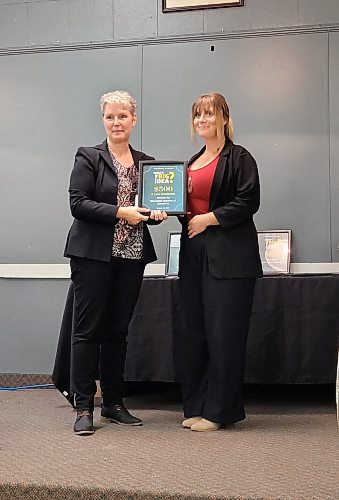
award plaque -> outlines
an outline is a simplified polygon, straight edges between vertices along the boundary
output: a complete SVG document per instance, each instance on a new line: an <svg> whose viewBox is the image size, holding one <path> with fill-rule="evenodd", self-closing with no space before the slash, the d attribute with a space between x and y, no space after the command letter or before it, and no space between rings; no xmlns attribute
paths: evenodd
<svg viewBox="0 0 339 500"><path fill-rule="evenodd" d="M180 244L181 232L174 231L170 231L168 234L167 248L166 259L165 274L168 276L177 276L179 268L179 254Z"/></svg>
<svg viewBox="0 0 339 500"><path fill-rule="evenodd" d="M187 162L173 161L139 161L139 182L138 203L140 207L144 207L150 210L157 210L166 211L168 215L182 215L186 213L187 174Z"/></svg>
<svg viewBox="0 0 339 500"><path fill-rule="evenodd" d="M289 273L290 267L291 239L291 230L272 230L270 231L258 231L258 235L259 251L264 275L271 274L285 274Z"/></svg>

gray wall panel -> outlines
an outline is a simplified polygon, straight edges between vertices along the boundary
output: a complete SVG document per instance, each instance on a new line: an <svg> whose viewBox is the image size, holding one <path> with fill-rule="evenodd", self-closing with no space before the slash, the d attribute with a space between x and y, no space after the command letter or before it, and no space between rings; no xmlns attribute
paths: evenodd
<svg viewBox="0 0 339 500"><path fill-rule="evenodd" d="M330 152L331 166L331 219L332 241L332 249L333 261L339 262L339 33L330 33L330 52L329 58L330 64L330 100L330 144L331 148Z"/></svg>
<svg viewBox="0 0 339 500"><path fill-rule="evenodd" d="M66 44L71 42L70 27L69 4L66 0L61 0L57 1L51 1L39 3L28 3L28 26L29 44L31 45Z"/></svg>
<svg viewBox="0 0 339 500"><path fill-rule="evenodd" d="M156 37L157 33L157 0L138 0L136 3L135 0L114 0L114 35L117 40L134 39L138 39L152 37Z"/></svg>
<svg viewBox="0 0 339 500"><path fill-rule="evenodd" d="M330 262L328 114L328 97L327 34L320 34L220 41L213 43L206 42L144 47L143 76L143 147L160 158L184 159L190 156L195 148L189 143L188 124L191 104L195 97L204 92L213 90L222 92L228 97L235 126L235 140L249 149L258 161L262 187L262 206L256 220L259 229L289 228L293 230L294 245L293 262ZM215 46L215 52L210 51L211 44ZM154 110L160 110L159 116Z"/></svg>
<svg viewBox="0 0 339 500"><path fill-rule="evenodd" d="M219 10L212 9L204 11L204 32L211 33L245 31L250 29L251 25L251 11L247 1L247 5L243 7L230 8Z"/></svg>
<svg viewBox="0 0 339 500"><path fill-rule="evenodd" d="M307 25L329 23L334 23L338 22L339 18L339 4L338 0L298 0L299 22L300 25Z"/></svg>
<svg viewBox="0 0 339 500"><path fill-rule="evenodd" d="M14 4L12 5L0 5L0 47L5 47L24 46L28 44L28 29L27 8L27 4Z"/></svg>
<svg viewBox="0 0 339 500"><path fill-rule="evenodd" d="M62 317L62 313L66 298L68 286L68 280L10 280L0 279L0 297L1 311L0 334L1 345L0 354L0 373L35 373L50 374L52 371Z"/></svg>
<svg viewBox="0 0 339 500"><path fill-rule="evenodd" d="M90 41L109 40L113 39L113 11L112 0L73 0L69 3L70 15L70 36L72 42L85 41Z"/></svg>
<svg viewBox="0 0 339 500"><path fill-rule="evenodd" d="M284 0L283 2L280 0L248 0L247 5L249 5L251 13L250 20L250 24L251 28L265 28L270 27L272 28L282 26L296 26L298 23L298 3L294 0Z"/></svg>
<svg viewBox="0 0 339 500"><path fill-rule="evenodd" d="M69 212L67 188L76 150L79 145L93 145L103 140L105 136L99 106L100 96L106 91L118 88L129 90L140 103L141 89L141 47L131 47L122 49L108 49L65 53L39 54L12 57L8 56L0 58L0 112L2 119L0 123L0 155L1 173L0 196L0 222L1 232L0 263L61 263L64 243L71 220ZM140 147L140 122L134 131L132 143L136 148Z"/></svg>

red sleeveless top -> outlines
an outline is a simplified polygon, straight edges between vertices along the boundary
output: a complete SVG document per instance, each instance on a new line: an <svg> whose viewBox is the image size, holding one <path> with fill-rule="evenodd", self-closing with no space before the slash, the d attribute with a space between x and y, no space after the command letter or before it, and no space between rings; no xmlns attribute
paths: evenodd
<svg viewBox="0 0 339 500"><path fill-rule="evenodd" d="M214 160L205 166L196 170L192 170L189 166L188 171L188 186L187 209L187 216L189 220L196 215L207 213L209 208L209 202L212 183L219 157L219 154Z"/></svg>

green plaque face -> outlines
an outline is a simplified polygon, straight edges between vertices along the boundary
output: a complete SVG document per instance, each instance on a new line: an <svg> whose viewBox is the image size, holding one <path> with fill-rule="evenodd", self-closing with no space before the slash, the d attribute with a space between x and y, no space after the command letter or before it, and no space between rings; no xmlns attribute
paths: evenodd
<svg viewBox="0 0 339 500"><path fill-rule="evenodd" d="M157 210L166 211L168 215L181 215L186 213L187 174L187 162L171 161L156 161L141 161L139 164L139 206L147 208L150 210Z"/></svg>

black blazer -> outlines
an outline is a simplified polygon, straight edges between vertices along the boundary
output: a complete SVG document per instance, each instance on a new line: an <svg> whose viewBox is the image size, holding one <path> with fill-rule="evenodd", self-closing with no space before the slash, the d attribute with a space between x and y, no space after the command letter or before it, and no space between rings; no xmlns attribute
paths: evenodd
<svg viewBox="0 0 339 500"><path fill-rule="evenodd" d="M262 268L259 253L257 233L253 220L253 215L258 211L260 203L260 189L258 173L256 162L249 152L241 146L235 144L228 138L221 152L212 183L208 210L213 212L220 225L206 227L206 250L210 272L215 277L221 279L244 278L254 278L262 276ZM183 232L179 261L179 271L184 264L185 250L187 243L187 230L188 222L186 217L182 220ZM205 147L190 159L189 165L193 163L204 151Z"/></svg>
<svg viewBox="0 0 339 500"><path fill-rule="evenodd" d="M117 221L116 214L118 209L117 200L118 181L107 146L106 139L102 144L92 147L80 147L76 153L74 166L71 174L69 191L71 212L74 219L67 238L64 256L69 257L75 256L110 262L115 225ZM146 264L157 259L149 231L146 224L144 224L144 238L143 259ZM155 159L130 147L134 163L138 169L140 160Z"/></svg>

